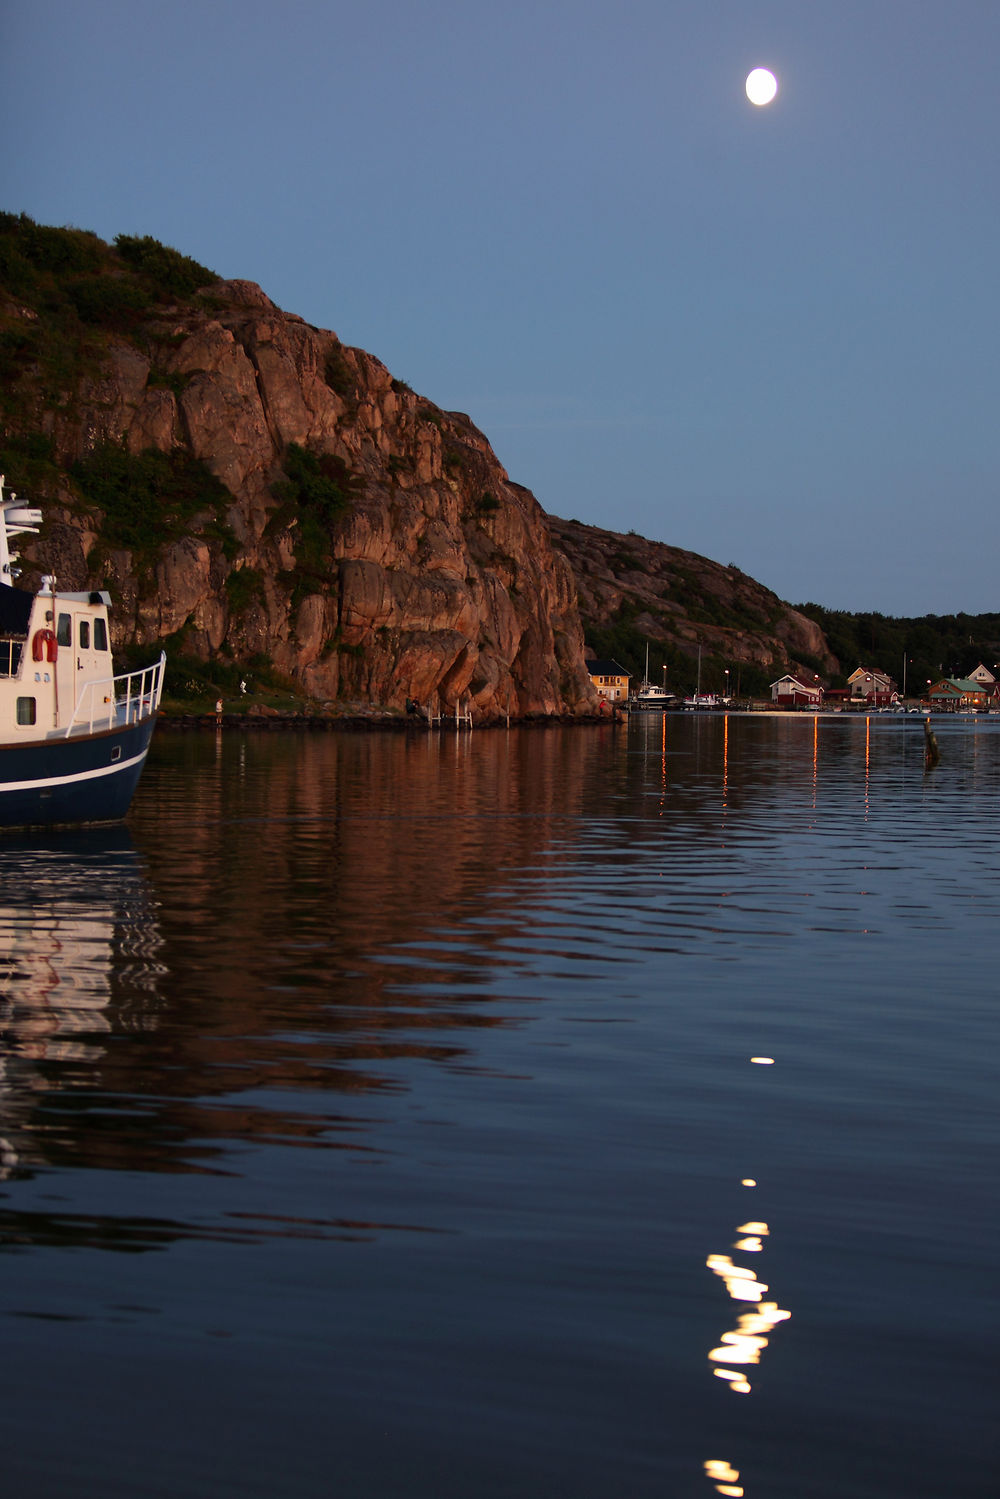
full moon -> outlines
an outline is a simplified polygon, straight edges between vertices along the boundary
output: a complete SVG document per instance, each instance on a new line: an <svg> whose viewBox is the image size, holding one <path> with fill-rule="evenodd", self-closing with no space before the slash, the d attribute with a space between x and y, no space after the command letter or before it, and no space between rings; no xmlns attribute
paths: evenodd
<svg viewBox="0 0 1000 1499"><path fill-rule="evenodd" d="M771 102L776 95L778 86L776 76L766 68L756 68L751 71L746 80L746 93L750 102L758 106L763 106Z"/></svg>

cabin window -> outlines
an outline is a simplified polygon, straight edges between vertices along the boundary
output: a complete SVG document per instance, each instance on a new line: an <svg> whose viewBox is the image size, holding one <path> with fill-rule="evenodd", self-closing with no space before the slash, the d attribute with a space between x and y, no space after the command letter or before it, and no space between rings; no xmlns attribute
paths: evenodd
<svg viewBox="0 0 1000 1499"><path fill-rule="evenodd" d="M17 702L16 719L18 726L29 726L36 724L36 699L32 697L18 697Z"/></svg>
<svg viewBox="0 0 1000 1499"><path fill-rule="evenodd" d="M94 619L94 649L102 651L108 651L108 646L107 623L103 618L99 617Z"/></svg>
<svg viewBox="0 0 1000 1499"><path fill-rule="evenodd" d="M23 642L11 640L0 640L0 676L7 677L13 677L17 675L20 664Z"/></svg>
<svg viewBox="0 0 1000 1499"><path fill-rule="evenodd" d="M90 648L90 624L89 620L81 619L79 623L79 643L80 649L85 650Z"/></svg>
<svg viewBox="0 0 1000 1499"><path fill-rule="evenodd" d="M72 644L72 639L71 616L66 613L59 613L57 623L57 645L64 647L70 647Z"/></svg>

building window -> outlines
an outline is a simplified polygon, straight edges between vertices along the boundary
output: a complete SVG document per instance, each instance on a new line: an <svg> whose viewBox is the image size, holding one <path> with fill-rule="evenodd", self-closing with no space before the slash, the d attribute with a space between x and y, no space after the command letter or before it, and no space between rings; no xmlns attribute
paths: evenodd
<svg viewBox="0 0 1000 1499"><path fill-rule="evenodd" d="M30 726L36 724L36 701L34 697L19 697L17 700L16 721L19 726Z"/></svg>

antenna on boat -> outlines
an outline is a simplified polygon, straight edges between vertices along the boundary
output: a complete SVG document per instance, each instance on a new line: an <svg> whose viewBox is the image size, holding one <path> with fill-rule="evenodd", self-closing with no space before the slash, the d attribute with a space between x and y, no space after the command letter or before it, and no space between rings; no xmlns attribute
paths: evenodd
<svg viewBox="0 0 1000 1499"><path fill-rule="evenodd" d="M10 537L22 534L36 534L42 519L41 510L21 504L13 492L5 500L3 492L5 476L0 473L0 583L11 586L20 571L14 566L20 554L10 549Z"/></svg>

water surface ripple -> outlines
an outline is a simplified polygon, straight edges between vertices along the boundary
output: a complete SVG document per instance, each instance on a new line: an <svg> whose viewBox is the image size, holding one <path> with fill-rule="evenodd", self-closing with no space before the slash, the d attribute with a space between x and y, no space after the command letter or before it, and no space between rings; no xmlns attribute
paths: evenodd
<svg viewBox="0 0 1000 1499"><path fill-rule="evenodd" d="M128 829L3 841L0 871L0 1234L7 1477L17 1495L159 1495L656 1496L746 1495L746 1499L974 1499L1000 1492L992 1363L997 1249L996 981L993 937L1000 912L1000 719L958 717L939 723L940 765L926 769L920 720L873 717L651 715L628 726L416 734L159 734Z"/></svg>

